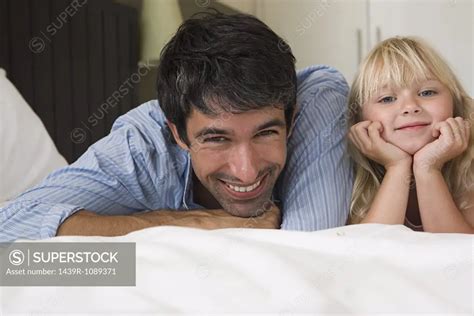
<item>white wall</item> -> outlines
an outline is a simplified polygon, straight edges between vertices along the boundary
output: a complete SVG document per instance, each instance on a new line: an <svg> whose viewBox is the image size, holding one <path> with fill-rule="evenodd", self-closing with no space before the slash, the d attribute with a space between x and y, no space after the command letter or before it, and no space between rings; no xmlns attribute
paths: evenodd
<svg viewBox="0 0 474 316"><path fill-rule="evenodd" d="M156 62L159 58L160 53L165 44L169 41L183 21L177 0L144 0L142 4L142 9L140 18L141 40L141 50L140 62L147 64L150 62Z"/></svg>
<svg viewBox="0 0 474 316"><path fill-rule="evenodd" d="M418 35L427 41L444 56L470 94L474 96L474 52L473 48L474 42L474 4L472 0L279 0L256 0L256 15L288 41L297 59L297 67L301 68L313 64L329 64L341 71L350 83L354 78L360 57L364 57L377 41L396 35Z"/></svg>
<svg viewBox="0 0 474 316"><path fill-rule="evenodd" d="M397 35L421 37L437 50L447 61L466 89L473 97L474 93L474 41L473 37L474 31L474 1L470 0L382 0L369 0L370 7L371 39L377 39L376 31L379 27L379 36L381 40Z"/></svg>
<svg viewBox="0 0 474 316"><path fill-rule="evenodd" d="M343 73L348 82L352 82L360 61L378 41L394 35L417 35L425 39L444 56L470 94L474 96L474 21L474 0L188 0L198 5L207 5L218 2L247 13L256 15L289 42L297 61L297 67L301 68L315 64L325 64L333 66ZM157 59L160 49L175 31L181 20L177 0L144 0L142 17L143 35L142 59Z"/></svg>
<svg viewBox="0 0 474 316"><path fill-rule="evenodd" d="M218 2L224 4L232 8L240 11L241 12L254 15L256 14L256 0L219 0L215 2Z"/></svg>
<svg viewBox="0 0 474 316"><path fill-rule="evenodd" d="M325 64L333 66L343 73L348 81L352 81L360 59L367 52L367 23L366 19L367 11L367 0L268 0L257 0L257 15L289 43L297 60L297 67L301 68L315 64Z"/></svg>

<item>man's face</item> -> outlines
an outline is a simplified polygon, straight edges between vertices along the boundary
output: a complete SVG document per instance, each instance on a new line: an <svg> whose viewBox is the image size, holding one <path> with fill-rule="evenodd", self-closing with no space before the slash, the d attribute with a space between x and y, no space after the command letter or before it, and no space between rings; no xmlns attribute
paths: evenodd
<svg viewBox="0 0 474 316"><path fill-rule="evenodd" d="M254 110L238 114L224 112L216 116L208 116L198 111L193 111L187 121L187 131L189 147L177 139L178 144L185 149L189 150L195 175L201 183L212 195L226 211L235 216L248 217L255 215L271 197L272 191L278 176L284 166L286 159L286 127L284 110L273 107L269 107L259 110ZM176 128L170 124L176 139Z"/></svg>

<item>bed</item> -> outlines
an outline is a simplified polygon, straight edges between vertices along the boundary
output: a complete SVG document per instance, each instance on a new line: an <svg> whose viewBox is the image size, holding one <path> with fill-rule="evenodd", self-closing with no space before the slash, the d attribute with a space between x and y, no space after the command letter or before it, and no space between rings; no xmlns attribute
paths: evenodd
<svg viewBox="0 0 474 316"><path fill-rule="evenodd" d="M303 313L322 315L362 315L373 314L404 315L426 313L433 315L472 315L473 253L472 236L459 234L434 234L414 232L403 226L367 224L342 227L318 232L297 232L270 230L226 229L211 231L187 228L169 227L150 228L121 237L55 237L45 242L132 242L136 244L136 285L127 287L0 287L0 313L6 315L19 313L130 314L164 314L185 313L189 314L264 313L291 315Z"/></svg>

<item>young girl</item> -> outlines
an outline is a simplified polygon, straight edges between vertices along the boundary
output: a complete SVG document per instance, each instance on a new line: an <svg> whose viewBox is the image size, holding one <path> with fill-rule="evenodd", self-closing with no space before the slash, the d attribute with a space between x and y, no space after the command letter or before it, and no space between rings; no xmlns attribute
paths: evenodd
<svg viewBox="0 0 474 316"><path fill-rule="evenodd" d="M349 150L355 162L356 174L351 204L349 223L367 223L404 224L412 229L433 232L474 233L474 127L474 102L467 94L448 66L436 52L418 39L397 37L385 40L372 50L364 61L352 86L349 98Z"/></svg>

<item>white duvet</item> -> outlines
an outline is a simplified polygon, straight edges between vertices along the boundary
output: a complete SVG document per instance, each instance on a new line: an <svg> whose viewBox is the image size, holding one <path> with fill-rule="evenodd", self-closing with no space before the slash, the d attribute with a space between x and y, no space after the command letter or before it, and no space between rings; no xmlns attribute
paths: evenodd
<svg viewBox="0 0 474 316"><path fill-rule="evenodd" d="M150 313L156 314L185 313L269 313L281 315L302 313L321 314L364 314L373 313L408 314L431 313L442 315L460 314L473 315L473 236L460 234L435 234L414 232L403 226L392 226L367 224L343 227L317 232L297 232L270 230L230 229L211 231L173 227L150 228L117 238L81 237L55 237L49 241L121 241L136 242L136 287L0 287L0 314L27 313L102 313L125 314Z"/></svg>

